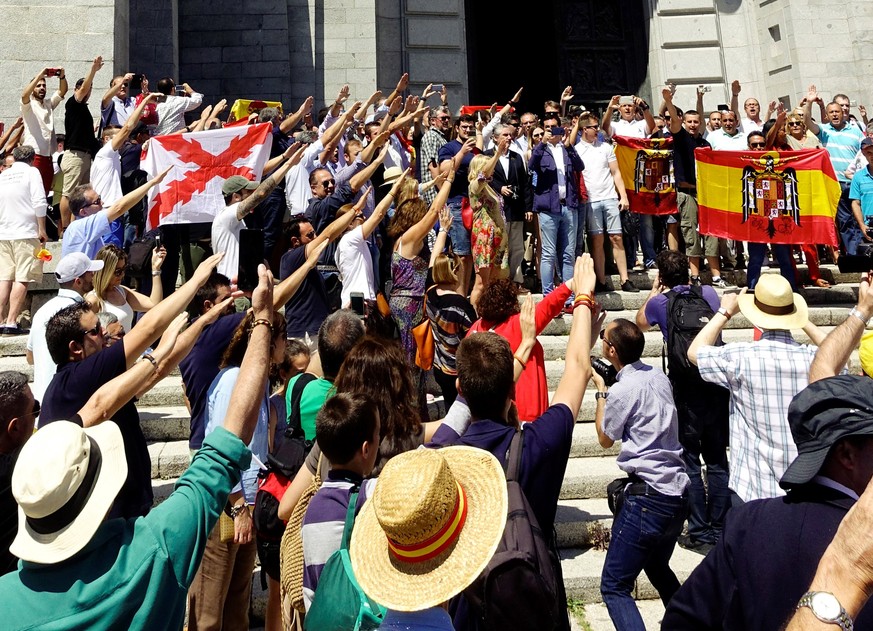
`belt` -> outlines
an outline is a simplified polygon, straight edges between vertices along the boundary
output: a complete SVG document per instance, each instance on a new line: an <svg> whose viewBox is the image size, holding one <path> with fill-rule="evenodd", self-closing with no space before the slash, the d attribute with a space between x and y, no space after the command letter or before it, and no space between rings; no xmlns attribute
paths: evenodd
<svg viewBox="0 0 873 631"><path fill-rule="evenodd" d="M678 496L669 496L656 490L647 483L642 481L636 482L630 484L625 487L625 492L628 495L645 496L677 497ZM687 493L683 493L683 495L679 497L685 497Z"/></svg>

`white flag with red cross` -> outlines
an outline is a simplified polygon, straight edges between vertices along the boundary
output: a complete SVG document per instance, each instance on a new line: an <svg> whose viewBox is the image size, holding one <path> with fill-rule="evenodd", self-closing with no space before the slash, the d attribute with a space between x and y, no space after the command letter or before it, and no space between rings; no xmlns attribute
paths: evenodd
<svg viewBox="0 0 873 631"><path fill-rule="evenodd" d="M141 167L152 177L170 168L164 180L150 191L148 198L147 230L166 224L211 222L225 205L221 189L223 182L233 175L240 175L254 181L259 181L269 156L272 140L272 123L252 125L181 134L152 137Z"/></svg>

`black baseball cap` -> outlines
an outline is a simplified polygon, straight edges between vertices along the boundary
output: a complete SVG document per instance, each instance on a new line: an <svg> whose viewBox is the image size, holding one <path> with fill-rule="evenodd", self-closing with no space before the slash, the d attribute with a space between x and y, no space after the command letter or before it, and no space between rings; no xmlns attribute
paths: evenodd
<svg viewBox="0 0 873 631"><path fill-rule="evenodd" d="M820 380L812 383L794 397L789 407L788 421L799 454L785 472L780 481L780 486L786 489L809 482L820 470L830 450L838 440L851 436L873 435L873 379L865 376L841 375Z"/></svg>

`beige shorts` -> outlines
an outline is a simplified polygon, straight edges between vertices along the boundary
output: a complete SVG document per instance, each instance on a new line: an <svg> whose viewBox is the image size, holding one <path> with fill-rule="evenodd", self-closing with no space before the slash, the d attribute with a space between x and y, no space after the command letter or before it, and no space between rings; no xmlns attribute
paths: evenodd
<svg viewBox="0 0 873 631"><path fill-rule="evenodd" d="M76 187L80 185L86 184L90 181L91 157L89 153L76 150L68 149L64 151L60 166L64 177L62 195L69 198Z"/></svg>
<svg viewBox="0 0 873 631"><path fill-rule="evenodd" d="M35 257L41 246L40 240L35 239L7 240L0 241L0 281L14 281L22 283L34 282L41 279L43 262Z"/></svg>
<svg viewBox="0 0 873 631"><path fill-rule="evenodd" d="M698 234L698 203L694 196L678 191L677 199L680 221L680 228L686 248L687 257L718 256L718 238Z"/></svg>

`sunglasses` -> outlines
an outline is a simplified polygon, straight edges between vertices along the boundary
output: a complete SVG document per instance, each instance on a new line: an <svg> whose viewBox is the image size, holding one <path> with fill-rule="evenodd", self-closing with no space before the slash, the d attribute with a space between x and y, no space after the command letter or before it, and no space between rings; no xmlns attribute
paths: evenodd
<svg viewBox="0 0 873 631"><path fill-rule="evenodd" d="M531 135L534 137L542 137L544 135L541 131L540 133L535 133Z"/></svg>
<svg viewBox="0 0 873 631"><path fill-rule="evenodd" d="M322 187L326 188L331 185L335 185L335 180L333 179L330 179L319 182Z"/></svg>
<svg viewBox="0 0 873 631"><path fill-rule="evenodd" d="M766 148L766 143L761 142L763 143L751 143L749 144L750 148Z"/></svg>
<svg viewBox="0 0 873 631"><path fill-rule="evenodd" d="M583 127L583 129L598 129L599 127L599 125L594 124L592 125L588 125Z"/></svg>
<svg viewBox="0 0 873 631"><path fill-rule="evenodd" d="M38 417L40 413L41 408L39 400L34 399L33 407L31 411L21 416L20 418L26 418L31 416Z"/></svg>
<svg viewBox="0 0 873 631"><path fill-rule="evenodd" d="M614 346L605 336L605 329L601 329L599 333L599 338L609 346L614 348Z"/></svg>
<svg viewBox="0 0 873 631"><path fill-rule="evenodd" d="M803 124L803 122L797 121L787 122L788 127L789 126L802 126Z"/></svg>
<svg viewBox="0 0 873 631"><path fill-rule="evenodd" d="M451 117L449 116L436 116L438 117L434 117L438 120L444 121L447 120L451 120Z"/></svg>
<svg viewBox="0 0 873 631"><path fill-rule="evenodd" d="M117 277L121 277L125 274L126 270L126 266L124 267L117 267L114 271L114 276Z"/></svg>
<svg viewBox="0 0 873 631"><path fill-rule="evenodd" d="M96 326L91 329L85 330L84 329L83 334L87 335L98 336L102 336L102 325L98 322Z"/></svg>
<svg viewBox="0 0 873 631"><path fill-rule="evenodd" d="M102 198L99 196L98 196L95 201L92 202L88 204L88 206L101 205L102 205Z"/></svg>
<svg viewBox="0 0 873 631"><path fill-rule="evenodd" d="M304 236L309 239L314 239L316 236L316 234L314 230L313 230L304 235Z"/></svg>

